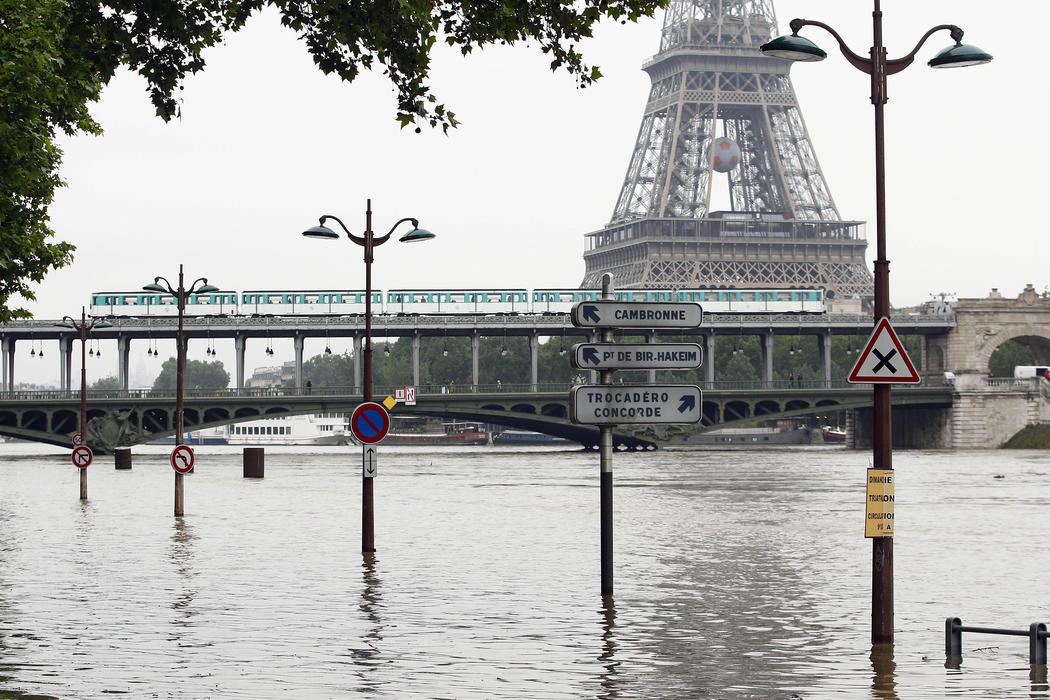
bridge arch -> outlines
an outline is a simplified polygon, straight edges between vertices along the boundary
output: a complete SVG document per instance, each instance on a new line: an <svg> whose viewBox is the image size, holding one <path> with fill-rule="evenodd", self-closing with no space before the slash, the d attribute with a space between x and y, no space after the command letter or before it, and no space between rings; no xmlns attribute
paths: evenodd
<svg viewBox="0 0 1050 700"><path fill-rule="evenodd" d="M957 330L947 336L945 369L960 372L987 373L990 359L995 350L1009 339L1030 347L1037 362L1050 362L1050 296L1040 295L1030 283L1016 299L1007 299L994 290L990 297L979 299L960 299L955 307ZM931 348L927 346L927 356L931 355Z"/></svg>

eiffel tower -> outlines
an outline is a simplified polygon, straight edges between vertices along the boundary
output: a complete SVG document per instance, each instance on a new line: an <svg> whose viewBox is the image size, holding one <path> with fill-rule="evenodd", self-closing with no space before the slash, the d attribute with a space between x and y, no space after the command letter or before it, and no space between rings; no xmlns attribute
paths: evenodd
<svg viewBox="0 0 1050 700"><path fill-rule="evenodd" d="M771 0L672 0L666 11L658 54L642 66L653 81L628 170L610 223L586 236L584 289L599 287L602 273L611 272L619 288L824 288L829 299L859 298L866 303L873 297L873 281L865 261L866 242L863 222L841 220L810 141L788 73L790 62L761 55L758 47L775 35L776 21ZM712 186L728 194L728 210L712 211Z"/></svg>

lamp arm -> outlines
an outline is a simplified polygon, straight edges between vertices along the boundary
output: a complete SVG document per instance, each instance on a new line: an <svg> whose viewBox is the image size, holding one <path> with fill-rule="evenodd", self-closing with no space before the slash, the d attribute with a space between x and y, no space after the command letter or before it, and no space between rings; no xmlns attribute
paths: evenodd
<svg viewBox="0 0 1050 700"><path fill-rule="evenodd" d="M186 291L187 296L188 295L193 293L198 283L203 283L204 286L208 284L207 278L202 277L195 280L189 286Z"/></svg>
<svg viewBox="0 0 1050 700"><path fill-rule="evenodd" d="M413 217L406 217L395 222L388 232L388 233L381 237L373 237L373 245L380 245L386 242L398 227L405 222L411 222L414 227L418 229L418 220Z"/></svg>
<svg viewBox="0 0 1050 700"><path fill-rule="evenodd" d="M336 221L351 240L356 244L362 246L366 245L364 237L354 235L338 217L326 214L321 216L319 219L319 223L323 226L328 219Z"/></svg>
<svg viewBox="0 0 1050 700"><path fill-rule="evenodd" d="M916 54L930 37L935 33L941 30L948 30L953 40L959 43L963 37L964 33L962 29L954 25L943 24L934 27L927 31L919 41L911 52L903 57L886 61L886 67L885 71L887 75L894 74L901 71L912 63Z"/></svg>
<svg viewBox="0 0 1050 700"><path fill-rule="evenodd" d="M860 70L870 75L873 71L871 58L866 58L856 53L849 48L841 36L830 26L820 21L797 18L790 21L790 27L793 33L797 34L800 29L805 26L815 26L820 28L832 35L839 45L840 51L847 61Z"/></svg>

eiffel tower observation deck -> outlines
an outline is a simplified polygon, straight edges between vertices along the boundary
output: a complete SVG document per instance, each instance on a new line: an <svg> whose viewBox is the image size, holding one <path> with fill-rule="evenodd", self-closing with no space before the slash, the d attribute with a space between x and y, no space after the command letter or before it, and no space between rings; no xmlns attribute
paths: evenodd
<svg viewBox="0 0 1050 700"><path fill-rule="evenodd" d="M584 288L599 287L602 273L613 273L615 286L622 288L824 288L830 300L858 299L866 305L873 297L873 281L865 260L866 242L863 222L842 220L817 160L789 75L790 62L761 55L759 46L777 34L772 0L672 0L666 11L659 52L642 66L653 81L632 155L612 219L604 228L586 235Z"/></svg>

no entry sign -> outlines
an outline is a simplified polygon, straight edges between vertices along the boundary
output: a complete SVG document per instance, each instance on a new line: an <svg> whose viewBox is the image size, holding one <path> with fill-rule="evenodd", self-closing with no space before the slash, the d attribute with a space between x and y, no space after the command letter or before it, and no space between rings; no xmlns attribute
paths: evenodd
<svg viewBox="0 0 1050 700"><path fill-rule="evenodd" d="M72 450L71 459L73 465L81 469L85 469L91 464L93 457L92 449L85 445L78 445Z"/></svg>
<svg viewBox="0 0 1050 700"><path fill-rule="evenodd" d="M171 454L170 461L171 465L175 471L181 474L185 474L192 471L195 457L192 448L187 445L178 445L173 450Z"/></svg>
<svg viewBox="0 0 1050 700"><path fill-rule="evenodd" d="M359 405L354 411L351 418L351 429L355 438L364 444L372 444L377 443L385 437L389 429L390 421L388 412L382 405L372 402L367 402Z"/></svg>

